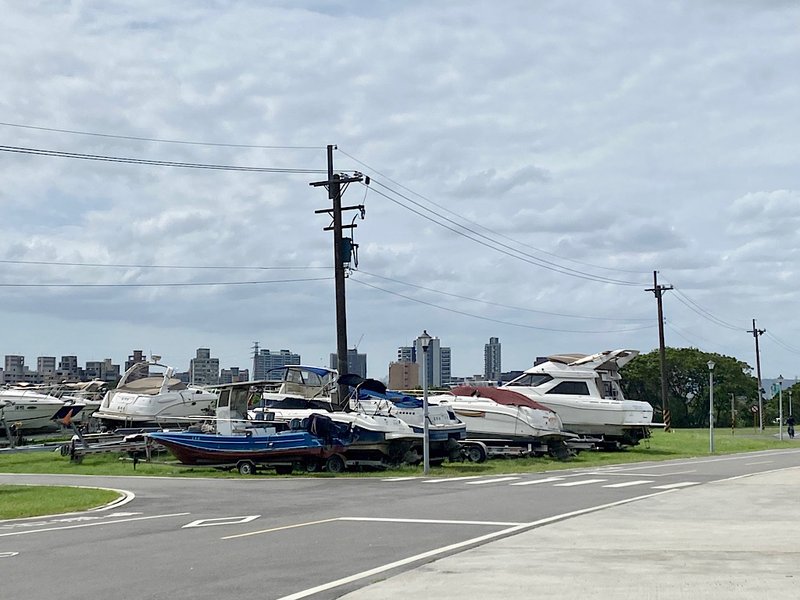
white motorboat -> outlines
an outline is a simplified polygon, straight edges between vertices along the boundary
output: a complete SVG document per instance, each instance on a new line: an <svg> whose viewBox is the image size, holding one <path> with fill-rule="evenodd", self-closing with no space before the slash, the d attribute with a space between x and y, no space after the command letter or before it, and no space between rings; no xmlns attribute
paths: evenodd
<svg viewBox="0 0 800 600"><path fill-rule="evenodd" d="M336 400L337 392L337 371L322 367L295 365L288 365L269 371L277 376L265 382L250 382L252 389L258 390L253 397L249 418L256 420L263 419L268 414L272 420L288 422L301 421L316 413L325 414L337 423L349 425L354 435L354 440L348 448L348 463L386 463L417 462L421 456L422 434L417 432L407 423L396 416L388 414L370 414L363 410L341 410Z"/></svg>
<svg viewBox="0 0 800 600"><path fill-rule="evenodd" d="M20 431L53 430L58 428L58 424L53 420L53 416L64 404L64 400L40 392L34 389L16 388L0 389L0 419L4 421L7 427L14 427Z"/></svg>
<svg viewBox="0 0 800 600"><path fill-rule="evenodd" d="M605 447L638 444L641 439L649 437L651 427L659 425L653 423L653 409L650 403L625 399L620 384L619 369L639 354L634 350L619 349L590 355L578 354L564 354L554 355L528 369L523 374L500 388L516 391L557 412L566 430L581 435L600 439Z"/></svg>
<svg viewBox="0 0 800 600"><path fill-rule="evenodd" d="M353 390L350 397L349 405L352 410L361 411L373 416L390 415L405 421L417 434L424 435L424 410L422 398L407 395L400 392L387 390L384 384L374 379L364 379L356 375L348 374L340 378L339 382L350 386ZM456 459L462 454L459 442L467 438L467 426L449 406L428 403L428 435L430 455L433 462L439 462L445 458Z"/></svg>
<svg viewBox="0 0 800 600"><path fill-rule="evenodd" d="M547 452L549 443L554 449L559 443L578 437L575 435L564 431L561 420L556 412L529 398L512 390L489 387L460 386L453 389L447 394L439 394L429 397L430 403L451 409L465 424L468 440L477 440L492 444L524 445L531 444Z"/></svg>
<svg viewBox="0 0 800 600"><path fill-rule="evenodd" d="M92 416L107 426L116 427L137 427L175 423L185 423L189 420L212 414L217 394L207 389L186 384L173 377L174 368L158 363L159 357L152 357L151 361L138 362L126 371L116 388L108 391L105 395L98 409ZM164 372L153 374L149 371L154 368ZM146 376L136 378L142 373Z"/></svg>

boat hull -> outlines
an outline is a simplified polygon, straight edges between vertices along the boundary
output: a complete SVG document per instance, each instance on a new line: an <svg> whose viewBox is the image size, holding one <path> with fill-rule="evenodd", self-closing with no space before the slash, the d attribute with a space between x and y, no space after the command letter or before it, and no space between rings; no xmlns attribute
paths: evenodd
<svg viewBox="0 0 800 600"><path fill-rule="evenodd" d="M190 465L213 464L235 464L240 461L250 461L258 464L318 461L324 460L334 454L342 453L347 449L344 444L327 444L322 440L304 432L291 432L269 435L234 435L230 436L181 431L177 432L150 432L149 437L168 449L181 463Z"/></svg>
<svg viewBox="0 0 800 600"><path fill-rule="evenodd" d="M13 426L18 430L25 431L48 430L58 429L58 424L52 420L53 416L64 404L63 400L47 395L25 390L0 390L0 416L9 428Z"/></svg>
<svg viewBox="0 0 800 600"><path fill-rule="evenodd" d="M184 422L195 417L200 417L205 413L210 413L216 400L216 394L204 391L187 390L154 396L122 392L114 393L109 391L109 396L92 416L106 424L121 426L143 426L147 425Z"/></svg>

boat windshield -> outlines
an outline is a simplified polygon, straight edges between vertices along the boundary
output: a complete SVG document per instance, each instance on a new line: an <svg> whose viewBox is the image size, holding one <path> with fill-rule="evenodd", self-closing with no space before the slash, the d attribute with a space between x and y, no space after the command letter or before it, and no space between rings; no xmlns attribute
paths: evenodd
<svg viewBox="0 0 800 600"><path fill-rule="evenodd" d="M513 386L536 387L552 380L552 376L548 374L538 373L526 373L506 385Z"/></svg>

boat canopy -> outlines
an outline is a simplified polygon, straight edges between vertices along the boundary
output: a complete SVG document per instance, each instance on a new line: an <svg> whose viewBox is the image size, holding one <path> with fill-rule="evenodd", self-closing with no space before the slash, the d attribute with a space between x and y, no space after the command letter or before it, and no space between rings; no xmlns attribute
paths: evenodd
<svg viewBox="0 0 800 600"><path fill-rule="evenodd" d="M554 412L553 410L518 392L504 388L490 387L457 386L450 391L455 395L461 396L484 397L503 405L512 406L526 406L535 409L550 412Z"/></svg>
<svg viewBox="0 0 800 600"><path fill-rule="evenodd" d="M375 398L391 402L399 408L419 408L423 406L423 400L420 398L406 395L396 391L388 390L382 382L374 379L365 379L355 374L345 374L338 379L339 383L355 388L354 397L357 399L364 399Z"/></svg>
<svg viewBox="0 0 800 600"><path fill-rule="evenodd" d="M156 395L162 392L162 387L164 383L164 379L161 375L156 377L146 377L126 382L123 386L116 388L116 391L125 391L139 394ZM187 389L187 384L176 378L169 378L166 389L170 391L175 391Z"/></svg>

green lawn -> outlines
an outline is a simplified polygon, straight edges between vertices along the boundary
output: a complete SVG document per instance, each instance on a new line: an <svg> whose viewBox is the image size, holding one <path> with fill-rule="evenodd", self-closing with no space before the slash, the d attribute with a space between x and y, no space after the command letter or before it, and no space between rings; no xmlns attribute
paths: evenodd
<svg viewBox="0 0 800 600"><path fill-rule="evenodd" d="M109 490L60 486L37 486L0 484L0 519L7 519L64 513L79 511L101 506L119 498L119 493Z"/></svg>
<svg viewBox="0 0 800 600"><path fill-rule="evenodd" d="M494 459L481 464L455 462L432 468L431 474L439 477L464 473L477 474L498 474L512 472L531 472L578 467L591 467L613 464L703 456L709 455L709 430L691 430L655 431L652 438L635 447L615 452L585 451L570 459L563 461L548 458ZM140 460L136 466L130 460L115 454L104 454L85 457L81 463L75 463L57 453L36 453L0 454L0 473L44 473L135 476L140 475L178 477L243 477L234 471L228 472L206 467L188 467L177 464L170 455L164 455L149 463ZM763 433L754 433L752 429L740 429L732 436L730 429L716 429L715 434L715 455L760 450L800 447L800 440L777 440L777 429L767 430ZM349 473L336 476L392 476L419 473L422 467L407 466L387 471ZM271 470L257 476L275 476ZM313 476L324 477L331 475L323 473ZM307 474L298 472L294 476Z"/></svg>

